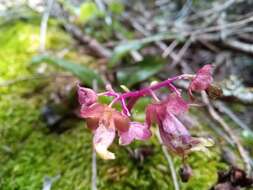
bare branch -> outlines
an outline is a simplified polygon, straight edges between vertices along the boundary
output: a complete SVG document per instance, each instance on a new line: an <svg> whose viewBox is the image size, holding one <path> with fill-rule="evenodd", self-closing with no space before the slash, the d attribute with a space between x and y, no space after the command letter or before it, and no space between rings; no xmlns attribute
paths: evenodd
<svg viewBox="0 0 253 190"><path fill-rule="evenodd" d="M87 46L92 52L93 53L97 55L98 57L103 58L107 58L111 57L112 52L106 48L101 45L96 39L90 37L90 36L83 34L83 32L76 26L70 23L65 23L64 26L67 31L72 34L72 36L76 39L81 43Z"/></svg>
<svg viewBox="0 0 253 190"><path fill-rule="evenodd" d="M45 10L43 15L42 17L40 29L40 43L39 50L42 52L46 51L45 50L46 43L46 39L47 25L51 10L53 6L54 0L48 0L46 4Z"/></svg>
<svg viewBox="0 0 253 190"><path fill-rule="evenodd" d="M224 113L228 116L240 127L245 130L252 132L252 131L249 126L248 126L242 121L241 120L241 119L236 116L234 112L233 114L233 111L223 103L220 101L215 101L214 104L215 108L216 106L220 112Z"/></svg>
<svg viewBox="0 0 253 190"><path fill-rule="evenodd" d="M223 43L228 46L235 49L251 54L253 54L253 44L250 44L238 41L239 40L228 39L226 41L225 39Z"/></svg>
<svg viewBox="0 0 253 190"><path fill-rule="evenodd" d="M224 120L220 116L215 110L211 104L206 93L204 91L201 93L203 102L206 104L208 110L211 117L220 124L223 128L228 134L234 142L239 152L244 163L245 168L248 175L252 174L251 173L251 160L249 156L247 151L244 148L241 143L239 139L234 133Z"/></svg>
<svg viewBox="0 0 253 190"><path fill-rule="evenodd" d="M96 156L96 152L94 148L92 148L92 179L91 186L91 190L97 190L97 167ZM92 85L94 90L96 91L98 90L97 81L95 80L93 80L93 85Z"/></svg>

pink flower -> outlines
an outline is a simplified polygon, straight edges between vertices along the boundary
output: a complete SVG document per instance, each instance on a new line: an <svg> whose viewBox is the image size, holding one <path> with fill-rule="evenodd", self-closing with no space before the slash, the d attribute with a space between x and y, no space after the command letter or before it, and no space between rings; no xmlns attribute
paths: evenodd
<svg viewBox="0 0 253 190"><path fill-rule="evenodd" d="M93 141L93 145L97 153L104 159L115 159L115 154L107 150L108 148L112 143L115 137L116 130L117 130L121 133L128 132L129 128L130 121L128 117L122 114L116 110L106 105L96 103L88 107L84 106L82 106L80 116L86 119L87 125L93 132L94 134Z"/></svg>
<svg viewBox="0 0 253 190"><path fill-rule="evenodd" d="M154 121L158 124L159 128L160 135L163 142L170 150L180 155L186 154L188 150L190 150L193 146L198 144L197 140L191 136L187 128L178 120L176 116L185 112L188 108L188 104L178 95L173 93L169 95L167 99L159 103L152 104L147 107L146 114L146 121L149 127Z"/></svg>
<svg viewBox="0 0 253 190"><path fill-rule="evenodd" d="M78 98L80 105L89 106L93 104L97 101L97 96L96 92L91 89L82 87L78 85Z"/></svg>
<svg viewBox="0 0 253 190"><path fill-rule="evenodd" d="M129 131L119 131L119 137L120 135L119 143L122 145L127 145L131 143L134 139L139 140L146 140L150 138L152 134L151 133L150 129L149 129L147 124L144 123L144 124L137 122L130 122L130 126L128 130Z"/></svg>
<svg viewBox="0 0 253 190"><path fill-rule="evenodd" d="M197 73L195 77L191 82L189 88L189 89L190 95L192 91L199 92L203 90L206 90L212 82L213 81L212 74L212 65L208 64L208 65L203 66Z"/></svg>

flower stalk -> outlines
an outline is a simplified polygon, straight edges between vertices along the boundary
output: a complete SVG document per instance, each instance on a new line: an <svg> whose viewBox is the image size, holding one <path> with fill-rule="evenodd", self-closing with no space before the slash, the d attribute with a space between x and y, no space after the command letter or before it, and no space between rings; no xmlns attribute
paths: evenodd
<svg viewBox="0 0 253 190"><path fill-rule="evenodd" d="M86 119L87 125L92 131L94 135L93 140L93 144L94 148L100 157L104 159L115 159L115 154L108 150L117 133L119 137L119 144L123 145L127 145L136 140L148 140L152 134L150 128L153 123L157 124L163 144L171 151L183 157L191 151L196 150L207 151L206 145L210 146L210 142L196 137L192 137L186 126L180 121L179 116L185 113L191 105L191 103L184 100L181 95L181 89L179 89L172 83L178 80L189 80L190 84L188 90L191 97L193 96L193 92L197 92L208 89L212 81L211 70L212 69L211 65L206 65L198 71L196 75L186 74L179 75L160 82L153 83L149 86L139 90L131 91L124 86L123 87L124 92L117 92L109 85L105 86L107 91L101 93L97 93L91 89L78 86L78 96L81 107L80 116ZM146 107L146 119L144 123L132 121L131 115L131 111L134 107L135 103L141 98L147 96L151 96L155 101ZM154 92L162 88L167 88L171 91L164 100L160 100ZM114 97L109 105L99 103L98 98L100 96ZM119 111L112 107L118 102L121 104L121 110Z"/></svg>

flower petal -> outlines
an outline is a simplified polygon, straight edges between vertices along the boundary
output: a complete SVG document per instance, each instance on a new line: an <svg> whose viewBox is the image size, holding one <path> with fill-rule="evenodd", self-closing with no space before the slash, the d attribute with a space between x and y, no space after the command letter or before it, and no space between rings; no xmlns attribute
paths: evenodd
<svg viewBox="0 0 253 190"><path fill-rule="evenodd" d="M99 119L97 118L88 118L87 117L86 122L87 127L93 131L97 129L99 123Z"/></svg>
<svg viewBox="0 0 253 190"><path fill-rule="evenodd" d="M103 121L99 123L99 126L95 131L93 139L93 144L96 151L100 157L107 160L110 159L115 159L115 154L107 150L108 148L112 143L115 137L115 129L112 125L113 122L110 123L110 126L106 126L106 125Z"/></svg>
<svg viewBox="0 0 253 190"><path fill-rule="evenodd" d="M171 113L172 114L176 115L186 112L188 109L188 103L181 97L175 93L173 93L169 95L166 101L167 112Z"/></svg>
<svg viewBox="0 0 253 190"><path fill-rule="evenodd" d="M130 125L129 130L123 132L119 131L119 136L120 136L119 140L119 144L123 145L127 145L131 143L134 139L141 140L146 140L150 138L152 134L151 133L151 132L146 124L144 124L137 122L131 122Z"/></svg>
<svg viewBox="0 0 253 190"><path fill-rule="evenodd" d="M116 128L121 131L127 131L129 128L130 119L126 116L115 110L114 110L112 114L113 120L114 118L114 123Z"/></svg>
<svg viewBox="0 0 253 190"><path fill-rule="evenodd" d="M206 90L212 82L213 80L211 72L212 70L212 65L208 64L208 65L203 66L197 73L195 78L194 78L190 84L189 89L190 92L193 91L199 92L203 90Z"/></svg>
<svg viewBox="0 0 253 190"><path fill-rule="evenodd" d="M187 153L187 149L188 151L192 146L192 138L189 132L181 122L172 114L168 114L164 120L160 123L159 128L161 138L164 144L172 151L180 155L183 155Z"/></svg>
<svg viewBox="0 0 253 190"><path fill-rule="evenodd" d="M96 92L91 89L82 87L80 86L78 86L78 99L80 104L85 106L89 106L93 104L97 101L97 96Z"/></svg>
<svg viewBox="0 0 253 190"><path fill-rule="evenodd" d="M147 106L146 111L146 119L145 119L147 124L149 128L151 127L152 123L156 121L156 106L155 104L151 104Z"/></svg>
<svg viewBox="0 0 253 190"><path fill-rule="evenodd" d="M178 136L186 137L190 137L190 133L189 132L183 124L172 114L167 114L166 118L164 119L162 123L163 125L164 130L169 134L173 135L171 136L175 136L180 137Z"/></svg>
<svg viewBox="0 0 253 190"><path fill-rule="evenodd" d="M146 111L146 122L148 126L148 127L152 127L151 126L153 122L158 122L166 116L166 111L167 101L161 101L163 102L155 103L151 104L147 106Z"/></svg>
<svg viewBox="0 0 253 190"><path fill-rule="evenodd" d="M88 107L85 106L85 105L81 107L80 116L84 118L101 118L103 114L107 107L108 106L101 104L97 103L92 105Z"/></svg>
<svg viewBox="0 0 253 190"><path fill-rule="evenodd" d="M193 140L192 144L192 148L188 151L194 152L195 151L201 151L205 153L205 155L206 153L209 158L210 156L210 152L208 148L213 146L216 143L212 140L214 139L209 138L197 137L199 138L195 137L197 138L192 138Z"/></svg>

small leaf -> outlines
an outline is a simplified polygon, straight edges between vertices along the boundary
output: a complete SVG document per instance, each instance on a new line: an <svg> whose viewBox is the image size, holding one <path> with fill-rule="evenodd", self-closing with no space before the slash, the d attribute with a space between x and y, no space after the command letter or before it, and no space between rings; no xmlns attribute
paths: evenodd
<svg viewBox="0 0 253 190"><path fill-rule="evenodd" d="M153 85L155 85L159 82L157 81L153 81L149 84L152 86Z"/></svg>
<svg viewBox="0 0 253 190"><path fill-rule="evenodd" d="M120 14L124 11L124 7L122 3L116 0L115 0L111 2L110 2L108 6L110 11L115 14Z"/></svg>
<svg viewBox="0 0 253 190"><path fill-rule="evenodd" d="M177 39L178 41L182 41L184 38L175 34L171 33L161 33L163 34L159 34L147 37L140 39L133 40L128 42L123 42L117 46L115 48L112 56L109 63L109 67L113 67L122 57L126 55L131 51L138 50L143 47L149 43L150 43L167 39Z"/></svg>
<svg viewBox="0 0 253 190"><path fill-rule="evenodd" d="M86 22L92 18L98 15L99 11L95 3L91 2L85 2L81 5L80 10L80 15L79 17L82 22Z"/></svg>
<svg viewBox="0 0 253 190"><path fill-rule="evenodd" d="M150 57L150 56L145 58L140 62L135 64L135 65L127 67L122 69L117 72L117 76L120 83L126 85L126 86L130 86L145 80L156 74L163 68L164 64L164 60L160 58L156 57Z"/></svg>
<svg viewBox="0 0 253 190"><path fill-rule="evenodd" d="M52 64L60 67L70 72L80 79L81 81L82 82L89 86L93 86L92 85L93 80L96 80L98 84L102 85L102 80L99 75L99 74L94 71L94 70L87 67L83 65L76 64L66 60L58 58L45 55L39 55L41 56L37 56L33 57L31 63L34 64L38 64L44 62Z"/></svg>
<svg viewBox="0 0 253 190"><path fill-rule="evenodd" d="M241 136L242 136L244 141L249 145L252 145L253 143L253 135L252 131L247 130L243 130L241 134Z"/></svg>
<svg viewBox="0 0 253 190"><path fill-rule="evenodd" d="M111 67L115 65L119 60L129 52L131 51L140 49L142 46L142 44L134 41L135 42L125 43L120 45L115 48L113 54L109 63L110 68Z"/></svg>
<svg viewBox="0 0 253 190"><path fill-rule="evenodd" d="M130 92L130 90L124 85L120 85L121 88L126 92Z"/></svg>

